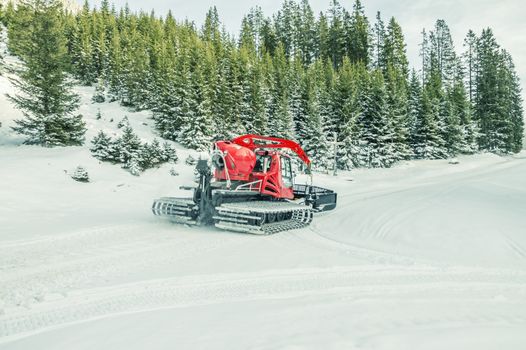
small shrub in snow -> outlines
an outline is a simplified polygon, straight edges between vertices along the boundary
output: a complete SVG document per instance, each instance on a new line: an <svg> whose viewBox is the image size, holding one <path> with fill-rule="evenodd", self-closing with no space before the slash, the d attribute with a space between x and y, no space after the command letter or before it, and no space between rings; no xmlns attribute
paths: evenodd
<svg viewBox="0 0 526 350"><path fill-rule="evenodd" d="M175 170L176 169L172 167L169 172L170 175L173 176L179 176L179 173Z"/></svg>
<svg viewBox="0 0 526 350"><path fill-rule="evenodd" d="M76 181L85 183L89 182L89 177L88 173L85 168L84 168L81 166L77 166L77 167L74 172L70 177Z"/></svg>
<svg viewBox="0 0 526 350"><path fill-rule="evenodd" d="M98 120L99 120L103 117L102 116L100 109L97 111L96 118Z"/></svg>
<svg viewBox="0 0 526 350"><path fill-rule="evenodd" d="M117 125L118 128L120 129L126 126L130 126L129 120L127 116L125 116Z"/></svg>

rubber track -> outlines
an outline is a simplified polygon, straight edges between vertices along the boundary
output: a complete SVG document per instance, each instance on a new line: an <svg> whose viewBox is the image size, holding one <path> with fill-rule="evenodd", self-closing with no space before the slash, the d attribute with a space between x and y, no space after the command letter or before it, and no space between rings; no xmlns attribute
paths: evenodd
<svg viewBox="0 0 526 350"><path fill-rule="evenodd" d="M216 208L217 214L214 218L216 221L215 226L221 229L238 232L263 235L267 235L289 230L298 229L308 226L312 222L313 216L313 212L311 208L306 206L288 202L251 201L245 202L223 204ZM266 223L260 224L261 216L265 214L285 214L290 215L290 219L278 222Z"/></svg>

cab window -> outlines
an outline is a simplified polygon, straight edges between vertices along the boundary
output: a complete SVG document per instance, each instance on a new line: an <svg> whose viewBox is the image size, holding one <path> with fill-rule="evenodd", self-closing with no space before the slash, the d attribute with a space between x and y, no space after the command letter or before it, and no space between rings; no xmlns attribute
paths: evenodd
<svg viewBox="0 0 526 350"><path fill-rule="evenodd" d="M282 175L284 186L288 187L292 187L293 185L293 176L291 164L291 159L287 157L281 157Z"/></svg>
<svg viewBox="0 0 526 350"><path fill-rule="evenodd" d="M255 172L261 172L265 173L269 170L271 163L271 157L267 155L257 155L256 158L256 163L254 169Z"/></svg>

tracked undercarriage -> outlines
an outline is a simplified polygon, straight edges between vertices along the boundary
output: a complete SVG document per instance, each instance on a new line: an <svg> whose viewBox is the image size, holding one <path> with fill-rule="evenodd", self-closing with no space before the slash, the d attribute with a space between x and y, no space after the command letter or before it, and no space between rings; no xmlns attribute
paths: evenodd
<svg viewBox="0 0 526 350"><path fill-rule="evenodd" d="M174 222L191 225L214 225L218 228L231 231L263 235L267 235L307 226L312 222L314 212L333 209L336 204L336 194L332 191L313 186L301 185L294 186L295 200L272 199L262 197L258 191L252 191L242 186L228 190L224 188L221 183L211 183L211 171L206 161L200 160L197 166L197 170L199 174L199 184L194 190L193 198L164 197L154 201L152 210L155 215L171 218Z"/></svg>

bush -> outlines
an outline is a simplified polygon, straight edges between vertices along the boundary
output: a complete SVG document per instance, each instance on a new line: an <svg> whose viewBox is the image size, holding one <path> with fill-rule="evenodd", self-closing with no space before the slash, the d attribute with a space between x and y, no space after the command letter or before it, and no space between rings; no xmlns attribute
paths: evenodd
<svg viewBox="0 0 526 350"><path fill-rule="evenodd" d="M85 168L84 168L81 166L77 166L77 167L74 172L70 177L76 181L85 183L89 182L89 177L88 173Z"/></svg>
<svg viewBox="0 0 526 350"><path fill-rule="evenodd" d="M146 169L154 167L169 162L176 163L178 159L176 151L170 144L166 142L161 146L157 138L150 143L142 143L139 137L133 131L132 127L128 125L124 128L123 133L120 137L113 139L101 130L93 139L90 149L94 157L102 161L108 161L116 164L120 164L131 173L136 176Z"/></svg>
<svg viewBox="0 0 526 350"><path fill-rule="evenodd" d="M120 129L124 127L129 127L131 128L128 117L126 115L117 125L118 128Z"/></svg>

